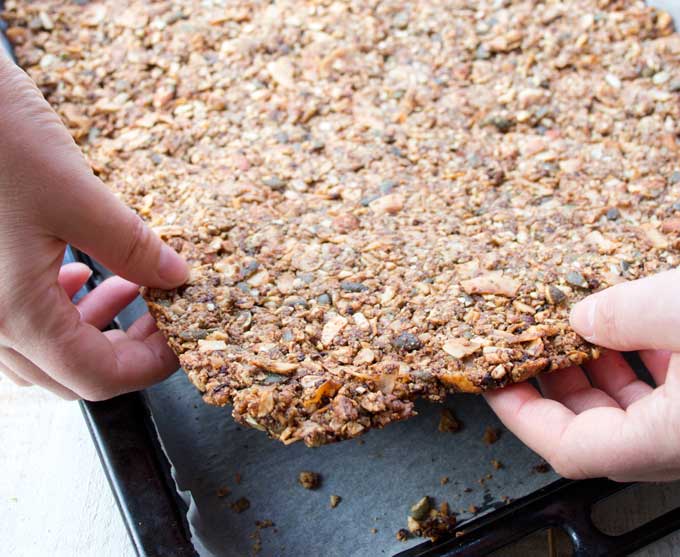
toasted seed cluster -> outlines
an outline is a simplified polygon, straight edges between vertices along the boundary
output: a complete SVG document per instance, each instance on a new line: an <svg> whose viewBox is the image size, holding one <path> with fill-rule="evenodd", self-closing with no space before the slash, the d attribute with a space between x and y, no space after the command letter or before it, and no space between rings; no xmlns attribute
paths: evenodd
<svg viewBox="0 0 680 557"><path fill-rule="evenodd" d="M574 302L599 289L675 267L680 261L680 37L673 32L671 17L636 1L574 0L562 2L467 0L223 1L96 1L85 4L55 0L30 3L8 0L5 16L19 59L67 124L97 174L192 264L189 284L173 291L145 290L149 307L189 377L210 404L233 404L233 417L288 444L300 440L311 446L348 438L412 415L415 397L441 402L449 391L483 391L594 358L598 352L568 328L568 311Z"/></svg>

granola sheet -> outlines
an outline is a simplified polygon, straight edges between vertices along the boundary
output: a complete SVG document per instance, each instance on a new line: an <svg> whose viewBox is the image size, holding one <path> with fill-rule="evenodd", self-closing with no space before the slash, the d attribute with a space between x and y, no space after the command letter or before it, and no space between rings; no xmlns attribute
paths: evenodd
<svg viewBox="0 0 680 557"><path fill-rule="evenodd" d="M674 267L680 262L680 172L678 165L680 39L669 15L638 2L572 0L568 2L432 0L413 2L308 2L300 0L223 2L92 2L84 7L58 0L29 3L7 1L8 32L21 62L55 106L101 178L192 263L190 283L173 292L145 291L146 302L193 383L211 405L230 405L234 418L286 443L301 441L312 446L350 438L414 415L414 400L442 401L450 391L480 392L595 358L599 353L569 329L570 305L596 290Z"/></svg>

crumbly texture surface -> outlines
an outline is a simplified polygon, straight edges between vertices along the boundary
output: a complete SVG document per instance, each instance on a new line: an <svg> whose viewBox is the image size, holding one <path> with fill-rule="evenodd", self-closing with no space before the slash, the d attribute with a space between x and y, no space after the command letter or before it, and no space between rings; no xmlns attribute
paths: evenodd
<svg viewBox="0 0 680 557"><path fill-rule="evenodd" d="M442 401L449 391L480 392L595 358L598 352L569 329L568 312L573 303L597 290L677 266L680 246L680 40L668 15L633 1L376 1L106 2L9 2L5 16L20 61L64 119L98 175L192 264L192 280L177 291L144 291L150 309L190 378L209 404L233 405L233 417L286 443L302 440L312 446L351 437L412 415L414 398Z"/></svg>

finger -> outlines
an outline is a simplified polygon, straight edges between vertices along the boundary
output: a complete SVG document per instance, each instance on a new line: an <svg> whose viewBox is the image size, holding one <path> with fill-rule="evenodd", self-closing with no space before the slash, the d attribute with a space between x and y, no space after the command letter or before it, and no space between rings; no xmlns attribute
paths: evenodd
<svg viewBox="0 0 680 557"><path fill-rule="evenodd" d="M671 356L672 352L665 350L643 350L638 353L643 363L652 376L656 385L663 385L665 382Z"/></svg>
<svg viewBox="0 0 680 557"><path fill-rule="evenodd" d="M576 366L575 366L539 376L538 380L541 391L545 397L558 401L573 412L578 414L590 408L607 406L612 407L618 407L616 401L599 389L594 389L582 369Z"/></svg>
<svg viewBox="0 0 680 557"><path fill-rule="evenodd" d="M3 129L7 131L3 138L3 153L10 160L23 160L25 170L35 187L30 189L32 214L54 237L70 243L97 259L114 272L139 284L163 288L171 288L181 285L188 277L188 267L179 255L162 241L94 175L68 131L32 81L24 72L6 60L0 58L0 83L3 95ZM59 196L54 196L54 183L59 185ZM20 191L18 195L30 195Z"/></svg>
<svg viewBox="0 0 680 557"><path fill-rule="evenodd" d="M654 390L650 386L638 379L635 373L620 353L612 351L604 351L600 358L587 363L584 366L595 386L606 393L624 409L641 398L650 394Z"/></svg>
<svg viewBox="0 0 680 557"><path fill-rule="evenodd" d="M103 282L81 299L77 304L82 320L99 329L106 327L116 316L119 312L133 301L139 295L139 286L119 277L111 277Z"/></svg>
<svg viewBox="0 0 680 557"><path fill-rule="evenodd" d="M106 331L105 335L110 337L120 363L118 370L118 381L125 386L125 392L132 390L139 390L155 384L167 378L179 368L179 363L176 355L169 347L164 336L158 331L142 340L135 340L126 335L121 335L122 331ZM148 362L146 367L140 366L139 362Z"/></svg>
<svg viewBox="0 0 680 557"><path fill-rule="evenodd" d="M132 210L125 206L90 172L78 172L71 178L71 183L63 187L65 199L71 208L71 212L79 215L77 219L72 218L68 211L54 210L48 216L48 222L58 237L72 244L95 258L115 273L138 284L162 288L172 288L180 285L188 279L188 268L184 260L169 246L163 242Z"/></svg>
<svg viewBox="0 0 680 557"><path fill-rule="evenodd" d="M30 384L37 385L50 391L62 398L66 400L74 400L79 398L76 394L50 377L23 356L14 350L5 348L0 348L0 362L13 373L21 379Z"/></svg>
<svg viewBox="0 0 680 557"><path fill-rule="evenodd" d="M13 371L4 364L0 363L0 373L4 374L8 379L18 386L25 387L32 386L32 384L13 372Z"/></svg>
<svg viewBox="0 0 680 557"><path fill-rule="evenodd" d="M571 323L576 332L592 343L617 350L626 351L649 349L662 349L680 352L680 274L680 270L673 270L643 279L617 285L589 297L575 305L571 314Z"/></svg>
<svg viewBox="0 0 680 557"><path fill-rule="evenodd" d="M486 393L485 397L502 422L526 444L549 462L560 475L575 479L603 476L629 480L640 478L660 479L673 474L673 462L677 462L678 435L668 423L668 403L661 392L656 392L632 405L625 411L619 408L603 407L593 408L576 415L556 401L542 398L534 388L525 383Z"/></svg>
<svg viewBox="0 0 680 557"><path fill-rule="evenodd" d="M177 369L177 360L160 333L155 333L142 341L129 338L120 331L104 334L92 325L81 319L81 315L59 286L55 285L35 294L36 303L24 305L17 316L10 341L15 349L56 381L83 398L90 400L103 400L122 393L148 386L165 377Z"/></svg>
<svg viewBox="0 0 680 557"><path fill-rule="evenodd" d="M150 314L146 313L135 321L126 331L128 336L129 337L134 340L143 340L158 331L155 319Z"/></svg>
<svg viewBox="0 0 680 557"><path fill-rule="evenodd" d="M60 268L58 277L58 281L68 297L71 298L77 293L92 275L92 270L83 263L68 263Z"/></svg>
<svg viewBox="0 0 680 557"><path fill-rule="evenodd" d="M486 400L502 422L509 429L523 442L530 448L545 458L551 452L550 448L554 445L575 416L573 412L557 401L544 398L530 383L517 383L501 389L490 391L484 394Z"/></svg>

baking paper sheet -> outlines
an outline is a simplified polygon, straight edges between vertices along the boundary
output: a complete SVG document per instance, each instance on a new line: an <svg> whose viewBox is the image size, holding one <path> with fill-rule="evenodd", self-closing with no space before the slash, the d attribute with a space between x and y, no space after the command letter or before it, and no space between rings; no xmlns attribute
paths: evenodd
<svg viewBox="0 0 680 557"><path fill-rule="evenodd" d="M483 512L503 503L501 496L520 497L556 479L552 473L541 474L532 469L542 461L506 432L490 447L482 439L486 425L499 425L481 398L471 395L451 396L448 404L465 425L459 433L442 433L437 430L441 405L419 404L419 417L366 434L362 439L311 449L299 443L287 447L258 431L236 425L226 408L213 408L205 405L182 373L149 390L149 401L161 439L173 465L178 488L191 494L194 505L190 523L204 555L252 555L255 521L270 519L278 528L262 530L262 556L360 556L391 555L423 541L398 542L394 534L405 526L409 507L426 494L439 501L448 501L454 511L463 511L459 518L469 518L468 506L473 505ZM298 472L305 470L319 472L323 479L321 487L313 492L298 485ZM238 515L228 505L244 495L251 503L250 509ZM329 500L331 493L343 497L337 508L330 508ZM228 486L232 492L228 497L218 498L218 489ZM498 459L504 467L496 471L491 459ZM446 485L440 485L443 476L450 478ZM241 476L240 485L234 478Z"/></svg>

